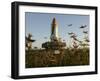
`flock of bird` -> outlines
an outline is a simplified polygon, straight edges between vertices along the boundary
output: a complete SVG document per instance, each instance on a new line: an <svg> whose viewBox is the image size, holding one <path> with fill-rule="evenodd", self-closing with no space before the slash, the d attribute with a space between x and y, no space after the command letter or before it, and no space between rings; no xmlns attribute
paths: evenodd
<svg viewBox="0 0 100 81"><path fill-rule="evenodd" d="M87 25L81 25L80 28L84 28L88 26ZM67 25L68 27L73 26L73 24L69 24Z"/></svg>
<svg viewBox="0 0 100 81"><path fill-rule="evenodd" d="M71 38L73 38L78 37L74 34L76 33L70 32L67 34L72 35ZM87 27L87 25L81 25L79 28L83 29ZM83 31L84 34L88 34L88 31ZM68 26L72 26L74 24L68 24Z"/></svg>
<svg viewBox="0 0 100 81"><path fill-rule="evenodd" d="M75 41L77 41L82 44L82 41L79 41L77 38L76 34L72 32L69 32L68 35L70 35L70 38L73 38L75 46L76 45L77 46ZM84 29L85 28L88 26L86 25L82 25L78 28ZM85 31L83 30L83 32L86 36L88 33L88 31ZM86 38L85 41L88 42L90 41ZM71 24L69 24L68 27L73 25Z"/></svg>
<svg viewBox="0 0 100 81"><path fill-rule="evenodd" d="M81 25L79 28L83 29L87 27L87 25ZM71 32L67 33L70 35L74 34L76 33ZM88 31L83 31L83 33L88 34ZM74 24L68 24L68 27L72 26Z"/></svg>

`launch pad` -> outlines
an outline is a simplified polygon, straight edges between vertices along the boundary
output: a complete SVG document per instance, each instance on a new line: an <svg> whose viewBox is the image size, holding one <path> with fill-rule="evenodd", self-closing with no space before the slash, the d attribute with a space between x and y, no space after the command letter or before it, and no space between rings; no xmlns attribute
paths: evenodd
<svg viewBox="0 0 100 81"><path fill-rule="evenodd" d="M65 42L55 41L53 42L46 42L42 44L42 47L46 49L47 50L51 50L49 49L54 50L58 50L65 49L63 48L67 45L66 44Z"/></svg>

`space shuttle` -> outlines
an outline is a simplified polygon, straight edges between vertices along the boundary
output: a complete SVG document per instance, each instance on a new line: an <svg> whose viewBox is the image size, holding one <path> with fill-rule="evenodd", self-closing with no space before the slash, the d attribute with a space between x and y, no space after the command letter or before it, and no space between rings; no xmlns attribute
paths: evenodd
<svg viewBox="0 0 100 81"><path fill-rule="evenodd" d="M52 42L57 41L59 41L58 28L58 24L55 18L53 18L51 26L51 37L50 37Z"/></svg>
<svg viewBox="0 0 100 81"><path fill-rule="evenodd" d="M42 44L42 48L48 49L48 48L54 51L54 54L58 54L58 51L60 55L60 52L61 52L60 49L64 49L64 47L66 47L66 43L61 41L61 38L59 37L59 34L58 34L58 24L56 20L56 18L53 18L52 23L51 23L51 35L50 35L50 42L49 41ZM60 52L59 52L60 51Z"/></svg>

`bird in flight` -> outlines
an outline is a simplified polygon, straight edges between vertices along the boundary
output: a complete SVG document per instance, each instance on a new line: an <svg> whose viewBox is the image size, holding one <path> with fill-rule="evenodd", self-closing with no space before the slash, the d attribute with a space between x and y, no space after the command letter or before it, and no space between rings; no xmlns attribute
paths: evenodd
<svg viewBox="0 0 100 81"><path fill-rule="evenodd" d="M25 37L27 41L35 42L36 40L31 39L27 37Z"/></svg>
<svg viewBox="0 0 100 81"><path fill-rule="evenodd" d="M44 37L44 39L47 39L47 37Z"/></svg>
<svg viewBox="0 0 100 81"><path fill-rule="evenodd" d="M76 38L78 36L75 35L73 35L69 37L73 38Z"/></svg>
<svg viewBox="0 0 100 81"><path fill-rule="evenodd" d="M83 28L87 27L87 25L83 25L79 28Z"/></svg>
<svg viewBox="0 0 100 81"><path fill-rule="evenodd" d="M83 33L87 34L89 32L87 31L83 31Z"/></svg>
<svg viewBox="0 0 100 81"><path fill-rule="evenodd" d="M67 25L70 26L72 26L72 24Z"/></svg>
<svg viewBox="0 0 100 81"><path fill-rule="evenodd" d="M89 40L87 39L84 41L89 42Z"/></svg>
<svg viewBox="0 0 100 81"><path fill-rule="evenodd" d="M67 33L70 35L75 34L73 32L69 32L71 33Z"/></svg>
<svg viewBox="0 0 100 81"><path fill-rule="evenodd" d="M32 37L33 37L32 34L29 33L28 36L25 37L26 41L35 42L37 40L33 40Z"/></svg>

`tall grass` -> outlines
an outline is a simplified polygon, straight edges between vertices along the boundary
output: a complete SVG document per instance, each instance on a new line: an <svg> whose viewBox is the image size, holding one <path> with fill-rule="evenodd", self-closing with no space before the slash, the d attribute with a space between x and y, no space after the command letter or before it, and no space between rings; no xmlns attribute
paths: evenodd
<svg viewBox="0 0 100 81"><path fill-rule="evenodd" d="M26 57L25 59L26 63L25 61L26 65L25 64L26 68L42 67L49 67L64 66L70 66L85 65L89 65L89 48L83 48L77 49L77 50L73 48L71 49L67 48L69 49L65 49L64 52L64 56L62 60L60 60L60 64L55 61L58 61L54 59L57 59L53 56L52 51L48 51L48 52L44 50L34 50L26 51ZM50 61L51 60L53 61Z"/></svg>

